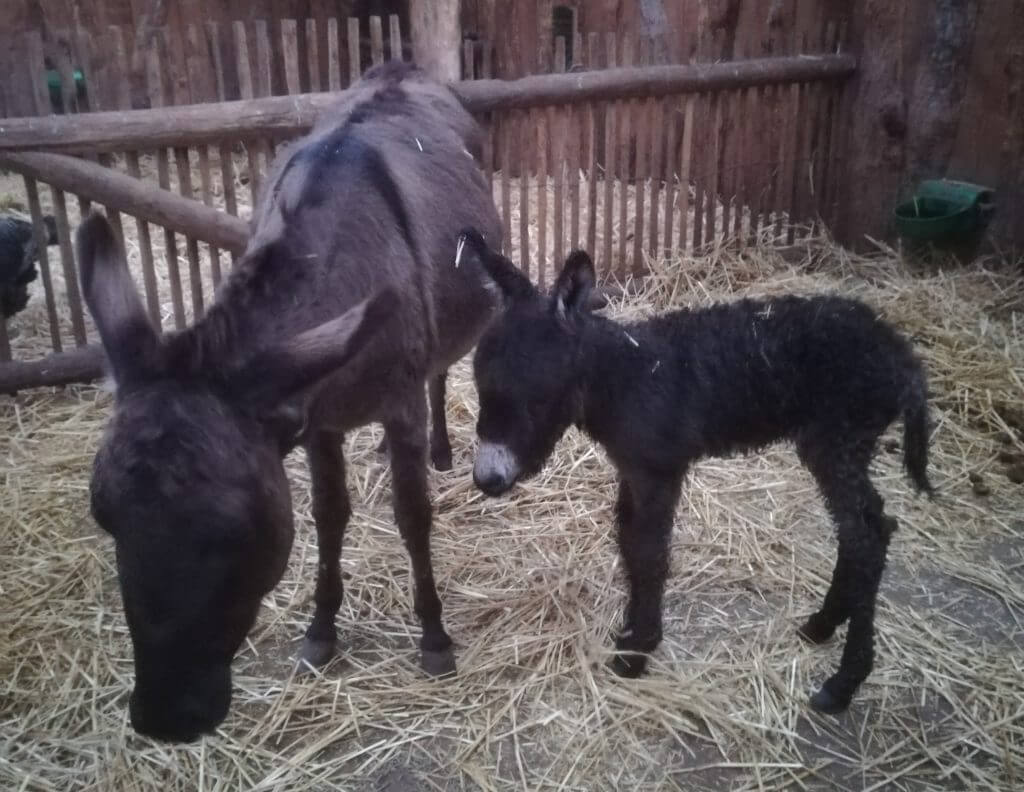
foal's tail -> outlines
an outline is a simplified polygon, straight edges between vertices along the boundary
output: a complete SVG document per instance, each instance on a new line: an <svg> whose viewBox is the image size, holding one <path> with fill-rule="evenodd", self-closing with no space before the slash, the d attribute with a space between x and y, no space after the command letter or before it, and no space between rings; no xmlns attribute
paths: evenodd
<svg viewBox="0 0 1024 792"><path fill-rule="evenodd" d="M929 433L928 420L929 414L927 401L928 395L927 386L923 370L918 363L913 371L911 380L904 395L903 417L904 425L904 465L908 475L918 491L933 494L934 490L927 475Z"/></svg>

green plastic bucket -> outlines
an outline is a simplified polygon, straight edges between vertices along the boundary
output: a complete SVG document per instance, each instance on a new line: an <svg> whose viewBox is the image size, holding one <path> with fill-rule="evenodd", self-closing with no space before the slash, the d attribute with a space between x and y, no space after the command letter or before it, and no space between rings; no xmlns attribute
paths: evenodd
<svg viewBox="0 0 1024 792"><path fill-rule="evenodd" d="M906 239L917 242L928 242L936 244L965 242L983 232L987 226L994 210L994 192L989 188L969 183L944 179L923 181L912 198L899 204L894 211L895 222L898 233Z"/></svg>

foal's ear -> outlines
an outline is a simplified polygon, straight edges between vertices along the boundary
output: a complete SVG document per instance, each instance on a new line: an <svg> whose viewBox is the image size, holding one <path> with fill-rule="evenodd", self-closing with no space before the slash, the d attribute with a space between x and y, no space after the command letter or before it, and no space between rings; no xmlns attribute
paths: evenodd
<svg viewBox="0 0 1024 792"><path fill-rule="evenodd" d="M478 257L487 274L498 287L506 299L512 300L525 299L535 296L537 292L531 282L510 260L489 247L481 234L475 228L467 227L460 232L457 248L457 263L464 246L472 250Z"/></svg>
<svg viewBox="0 0 1024 792"><path fill-rule="evenodd" d="M142 379L156 372L160 364L160 340L145 311L128 268L125 257L106 218L94 209L76 231L76 244L82 290L88 309L96 324L116 382L119 386L128 381Z"/></svg>
<svg viewBox="0 0 1024 792"><path fill-rule="evenodd" d="M585 312L591 309L591 296L596 280L595 270L590 256L584 250L574 250L569 254L552 290L552 298L555 311L561 317Z"/></svg>
<svg viewBox="0 0 1024 792"><path fill-rule="evenodd" d="M284 407L290 397L295 396L341 368L369 342L375 334L385 326L398 307L399 300L395 291L388 286L338 317L295 336L257 354L238 370L228 375L229 386L234 396L263 416Z"/></svg>

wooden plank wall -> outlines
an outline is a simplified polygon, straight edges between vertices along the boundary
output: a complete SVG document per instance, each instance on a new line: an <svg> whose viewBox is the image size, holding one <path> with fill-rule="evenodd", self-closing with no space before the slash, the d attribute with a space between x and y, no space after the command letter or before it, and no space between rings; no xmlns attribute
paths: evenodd
<svg viewBox="0 0 1024 792"><path fill-rule="evenodd" d="M489 132L481 165L491 182L505 229L504 249L535 279L548 286L568 249L583 245L607 277L642 273L653 259L727 243L747 244L757 234L791 239L799 230L790 220L813 221L828 214L831 186L826 173L836 173L835 129L840 126L841 85L795 84L769 88L536 107L527 110L495 111L482 118ZM240 98L273 94L271 51L281 48L287 91L306 91L300 64L318 60L322 51L331 67L320 87L346 85L372 62L402 54L400 21L394 17L367 25L372 42L367 61L353 56L363 32L357 20L325 25L325 48L304 48L297 32L304 29L306 42L321 40L315 20L279 24L276 40L265 24L234 23L226 32L214 24L185 27L185 38L177 42L162 29L147 54L145 92L149 107L194 101L198 97L230 98L225 76L229 68L235 73ZM105 154L104 164L243 218L257 199L262 179L280 139L222 140L214 146ZM202 313L232 262L226 253L172 229L114 214L115 226L129 242L151 319L161 328L180 328ZM56 216L60 245L48 249L39 265L54 352L96 341L95 332L81 305L71 239L72 229L88 206L88 196L69 201L57 190L25 180L31 213L41 230L43 212ZM681 61L713 56L715 41L694 34L673 39L595 34L556 39L551 68L561 71L649 63L662 48ZM838 26L825 24L815 38L737 42L742 55L835 50ZM128 84L114 81L111 89L88 95L79 110L125 108L133 103ZM488 78L492 73L494 52L470 44L463 49L465 79ZM123 31L113 27L108 41L111 73L124 73L129 55ZM24 356L18 338L0 347L0 358ZM35 113L49 112L47 93L34 85ZM30 50L38 54L43 42L29 35Z"/></svg>

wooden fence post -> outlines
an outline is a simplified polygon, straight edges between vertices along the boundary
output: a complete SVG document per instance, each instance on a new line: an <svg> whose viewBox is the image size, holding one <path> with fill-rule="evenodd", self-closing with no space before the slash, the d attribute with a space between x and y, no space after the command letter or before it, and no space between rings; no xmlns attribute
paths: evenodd
<svg viewBox="0 0 1024 792"><path fill-rule="evenodd" d="M410 0L410 27L414 61L429 74L443 82L453 82L458 80L460 75L460 43L461 38L460 13L460 0Z"/></svg>

